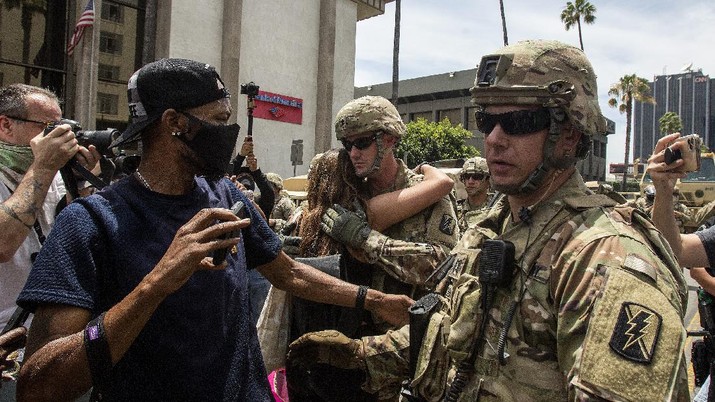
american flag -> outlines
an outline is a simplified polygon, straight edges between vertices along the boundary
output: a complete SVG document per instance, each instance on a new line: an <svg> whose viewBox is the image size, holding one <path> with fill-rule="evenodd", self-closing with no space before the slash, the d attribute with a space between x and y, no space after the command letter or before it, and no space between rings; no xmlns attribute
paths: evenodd
<svg viewBox="0 0 715 402"><path fill-rule="evenodd" d="M68 44L67 49L67 55L70 56L73 54L75 48L82 38L84 33L85 28L93 26L94 20L94 0L89 0L84 10L76 24L73 34Z"/></svg>

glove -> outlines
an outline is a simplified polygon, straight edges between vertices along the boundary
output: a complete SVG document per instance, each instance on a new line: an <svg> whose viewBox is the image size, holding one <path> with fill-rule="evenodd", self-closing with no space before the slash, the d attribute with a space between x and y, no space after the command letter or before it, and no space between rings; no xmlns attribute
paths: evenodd
<svg viewBox="0 0 715 402"><path fill-rule="evenodd" d="M356 212L349 211L338 204L334 204L333 208L330 208L323 214L322 219L321 227L324 232L334 239L352 248L361 249L371 231L366 220L365 214L360 210Z"/></svg>
<svg viewBox="0 0 715 402"><path fill-rule="evenodd" d="M294 236L287 236L280 234L278 236L282 243L282 249L286 254L293 255L300 255L300 245L302 241L302 237Z"/></svg>
<svg viewBox="0 0 715 402"><path fill-rule="evenodd" d="M365 355L364 348L362 341L349 338L337 331L333 330L322 331L309 333L302 336L290 344L287 359L287 366L298 366L309 367L319 364L324 364L343 369L357 369L366 371Z"/></svg>

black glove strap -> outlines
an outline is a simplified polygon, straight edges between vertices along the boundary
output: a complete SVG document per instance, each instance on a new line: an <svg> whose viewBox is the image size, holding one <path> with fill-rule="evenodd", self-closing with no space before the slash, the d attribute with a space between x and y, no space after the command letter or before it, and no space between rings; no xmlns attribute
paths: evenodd
<svg viewBox="0 0 715 402"><path fill-rule="evenodd" d="M84 331L84 345L88 361L92 379L93 386L97 389L101 388L101 385L109 378L112 367L112 363L110 351L108 343L106 339L103 320L106 312L104 312L88 323Z"/></svg>
<svg viewBox="0 0 715 402"><path fill-rule="evenodd" d="M355 308L359 310L363 310L364 309L366 296L369 288L368 286L362 285L363 286L359 286L356 298L355 307Z"/></svg>

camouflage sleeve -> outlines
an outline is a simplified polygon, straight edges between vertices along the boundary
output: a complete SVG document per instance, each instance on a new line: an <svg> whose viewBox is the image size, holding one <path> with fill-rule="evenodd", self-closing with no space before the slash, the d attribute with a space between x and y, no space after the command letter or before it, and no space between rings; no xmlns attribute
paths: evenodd
<svg viewBox="0 0 715 402"><path fill-rule="evenodd" d="M393 399L398 395L402 382L408 378L409 374L409 325L396 330L390 330L385 335L362 337L366 359L367 374L366 381L363 385L364 390L371 393L377 393L379 400Z"/></svg>
<svg viewBox="0 0 715 402"><path fill-rule="evenodd" d="M419 228L405 228L407 232L417 231L422 234L423 241L415 242L390 237L372 230L362 248L365 253L368 262L379 265L391 276L403 282L414 285L422 285L434 271L441 261L447 256L458 240L459 230L457 226L455 213L449 198L444 198L428 211L422 213L429 215L427 219L422 220L421 216L409 218L413 222L419 222ZM409 233L411 238L417 237Z"/></svg>
<svg viewBox="0 0 715 402"><path fill-rule="evenodd" d="M551 291L558 317L557 330L559 368L567 376L569 400L689 400L686 371L683 350L685 335L676 281L649 246L629 236L616 236L610 235L582 244L577 237L566 244L551 266L552 272Z"/></svg>

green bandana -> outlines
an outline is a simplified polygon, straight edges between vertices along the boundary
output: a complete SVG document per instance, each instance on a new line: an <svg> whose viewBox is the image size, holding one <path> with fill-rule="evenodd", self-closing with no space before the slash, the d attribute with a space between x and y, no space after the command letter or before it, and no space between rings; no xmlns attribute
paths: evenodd
<svg viewBox="0 0 715 402"><path fill-rule="evenodd" d="M12 192L14 191L26 172L27 172L34 159L32 151L30 146L24 146L12 144L0 141L0 181L4 182Z"/></svg>

